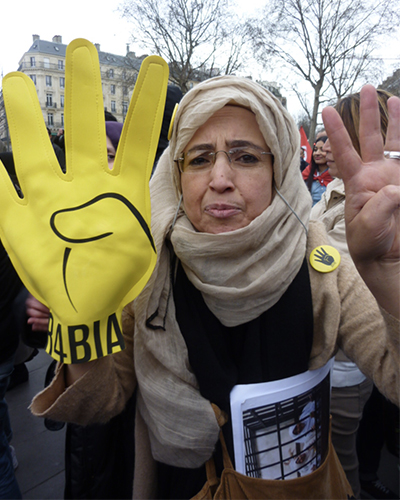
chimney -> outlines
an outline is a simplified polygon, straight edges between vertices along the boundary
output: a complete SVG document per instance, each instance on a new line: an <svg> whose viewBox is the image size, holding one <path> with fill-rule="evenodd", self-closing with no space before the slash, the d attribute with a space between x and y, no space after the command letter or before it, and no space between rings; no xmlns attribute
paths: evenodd
<svg viewBox="0 0 400 500"><path fill-rule="evenodd" d="M40 36L36 34L34 34L33 36L32 34L33 42L34 42L38 40L40 40Z"/></svg>
<svg viewBox="0 0 400 500"><path fill-rule="evenodd" d="M55 43L62 43L62 37L59 35L57 35L53 37L52 40Z"/></svg>
<svg viewBox="0 0 400 500"><path fill-rule="evenodd" d="M100 44L98 43L96 43L94 44L98 52L100 52Z"/></svg>
<svg viewBox="0 0 400 500"><path fill-rule="evenodd" d="M126 44L126 54L128 55L130 51L130 45L128 44Z"/></svg>

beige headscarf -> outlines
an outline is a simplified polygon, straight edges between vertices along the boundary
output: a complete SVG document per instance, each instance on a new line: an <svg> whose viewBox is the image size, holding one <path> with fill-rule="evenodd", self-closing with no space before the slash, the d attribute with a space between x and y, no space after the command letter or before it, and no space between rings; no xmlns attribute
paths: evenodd
<svg viewBox="0 0 400 500"><path fill-rule="evenodd" d="M298 272L305 255L306 231L311 204L311 199L300 174L299 157L300 138L296 125L291 117L276 98L261 86L247 79L226 76L212 79L198 85L182 99L176 118L170 145L161 158L151 183L152 217L152 230L158 252L158 259L155 271L145 289L132 305L135 316L135 363L139 386L139 408L148 426L153 456L166 463L183 467L199 467L212 455L219 431L210 402L200 396L196 379L190 368L186 346L176 321L171 285L170 253L165 242L170 239L175 253L180 260L189 279L202 293L207 305L223 324L230 326L248 322L273 306L284 293ZM275 193L270 206L246 227L228 233L218 234L200 233L196 231L184 213L184 207L178 210L180 196L180 174L174 162L195 132L208 118L225 105L232 102L250 109L254 114L266 142L274 156L274 173Z"/></svg>

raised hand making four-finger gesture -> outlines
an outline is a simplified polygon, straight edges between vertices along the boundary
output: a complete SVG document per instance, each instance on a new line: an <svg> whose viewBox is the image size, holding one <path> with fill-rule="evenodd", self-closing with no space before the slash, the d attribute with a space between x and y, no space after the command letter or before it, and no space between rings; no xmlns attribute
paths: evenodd
<svg viewBox="0 0 400 500"><path fill-rule="evenodd" d="M324 109L322 113L323 120L330 142L335 162L345 183L346 195L345 213L347 241L351 255L361 275L381 306L398 319L400 315L400 98L392 97L388 100L389 122L385 145L382 140L379 109L375 88L367 84L361 91L360 118L360 128L359 132L361 152L361 158L356 152L341 119L335 110L330 107Z"/></svg>
<svg viewBox="0 0 400 500"><path fill-rule="evenodd" d="M48 352L56 359L66 363L82 363L119 351L124 347L120 317L123 306L138 295L152 273L156 260L156 251L150 229L150 198L148 185L160 132L168 80L168 66L160 57L154 56L145 59L138 77L122 132L113 170L108 169L103 99L97 49L86 40L77 39L68 46L66 57L65 132L67 173L62 174L51 146L33 82L23 73L11 73L3 79L3 90L17 173L23 197L18 196L4 168L0 164L0 235L14 265L25 285L33 295L50 309Z"/></svg>

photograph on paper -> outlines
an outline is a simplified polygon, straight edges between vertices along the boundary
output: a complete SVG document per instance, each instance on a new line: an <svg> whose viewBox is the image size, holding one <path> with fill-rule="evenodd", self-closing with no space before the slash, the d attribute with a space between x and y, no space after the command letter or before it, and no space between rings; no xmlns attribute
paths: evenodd
<svg viewBox="0 0 400 500"><path fill-rule="evenodd" d="M330 375L331 362L321 369L304 373L297 376L274 382L236 386L231 393L232 421L236 471L251 477L276 480L291 479L307 475L316 470L327 457L329 437Z"/></svg>

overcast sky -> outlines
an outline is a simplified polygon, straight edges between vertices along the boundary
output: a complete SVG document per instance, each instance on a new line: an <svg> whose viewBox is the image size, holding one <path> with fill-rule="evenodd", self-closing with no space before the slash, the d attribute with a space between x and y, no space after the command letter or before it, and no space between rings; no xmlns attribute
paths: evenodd
<svg viewBox="0 0 400 500"><path fill-rule="evenodd" d="M38 34L42 40L50 40L56 35L62 36L62 43L67 44L76 38L85 38L94 43L99 43L102 51L122 55L126 54L126 44L130 42L130 26L127 21L123 20L117 10L120 0L110 0L103 2L96 0L68 0L64 2L50 2L46 0L37 0L30 2L19 0L3 0L0 11L2 21L0 31L0 88L2 75L18 69L19 60L32 44L32 34ZM247 12L258 7L263 4L265 0L236 0L240 7ZM295 115L300 109L296 99L286 94L288 98L288 110ZM396 29L397 35L389 46L393 47L396 56L399 57L400 35L400 30ZM392 71L394 61L388 61L382 72L382 78L389 76ZM387 43L385 49L385 57L391 57ZM141 51L130 44L132 51ZM254 74L255 80L263 75ZM397 68L400 67L400 61L397 59Z"/></svg>
<svg viewBox="0 0 400 500"><path fill-rule="evenodd" d="M67 44L76 38L85 38L94 43L100 43L101 50L120 55L126 55L126 45L129 41L129 25L116 11L120 0L110 0L103 2L96 0L68 0L64 2L50 2L46 0L37 0L30 2L15 0L2 2L1 11L2 26L0 30L0 70L4 75L11 71L17 70L19 60L32 44L32 34L38 34L42 40L51 40L56 35L61 35L63 44Z"/></svg>

